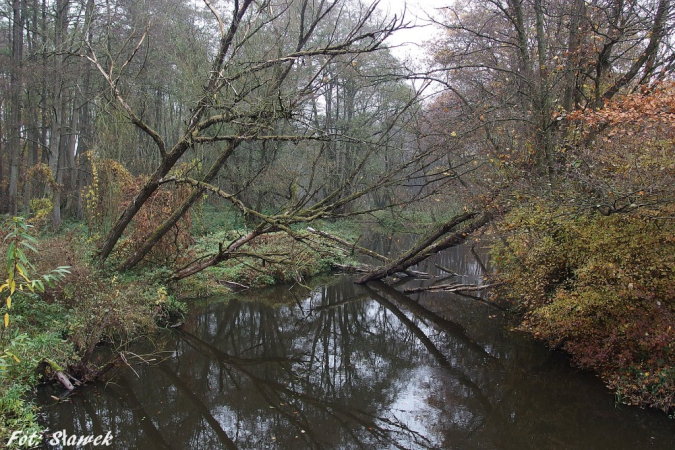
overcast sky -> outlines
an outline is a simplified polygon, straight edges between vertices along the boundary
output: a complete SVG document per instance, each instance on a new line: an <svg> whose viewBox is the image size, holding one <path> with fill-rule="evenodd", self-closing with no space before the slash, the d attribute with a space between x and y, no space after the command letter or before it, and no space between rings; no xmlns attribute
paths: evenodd
<svg viewBox="0 0 675 450"><path fill-rule="evenodd" d="M418 61L425 56L420 46L426 41L432 38L439 30L432 26L428 25L427 17L436 15L436 9L446 6L453 0L380 0L379 6L383 11L399 15L399 16L406 6L406 19L413 24L419 26L419 28L399 31L388 41L393 45L401 45L406 44L402 48L394 50L394 54L401 59L409 56Z"/></svg>

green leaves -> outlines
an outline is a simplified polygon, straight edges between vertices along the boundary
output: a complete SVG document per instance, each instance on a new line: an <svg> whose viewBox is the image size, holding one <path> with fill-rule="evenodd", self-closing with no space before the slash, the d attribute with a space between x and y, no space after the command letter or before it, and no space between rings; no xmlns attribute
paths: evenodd
<svg viewBox="0 0 675 450"><path fill-rule="evenodd" d="M49 273L33 279L31 273L36 267L31 263L23 249L27 249L35 253L39 253L35 245L38 241L28 231L33 227L22 217L13 217L10 221L11 230L4 238L5 242L9 241L6 256L6 280L0 287L0 292L9 291L6 300L7 311L11 310L12 298L16 290L42 293L45 289L45 285L52 286L57 282L63 280L70 272L68 266L60 266ZM9 327L9 311L4 314L4 328Z"/></svg>

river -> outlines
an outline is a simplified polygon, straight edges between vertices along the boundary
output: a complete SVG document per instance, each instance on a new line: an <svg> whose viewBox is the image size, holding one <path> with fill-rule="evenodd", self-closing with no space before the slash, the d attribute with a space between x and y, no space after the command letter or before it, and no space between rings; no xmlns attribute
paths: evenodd
<svg viewBox="0 0 675 450"><path fill-rule="evenodd" d="M44 408L44 424L53 431L63 430L70 435L112 435L112 449L585 449L675 449L675 423L662 413L620 405L595 376L571 367L565 355L546 350L543 345L513 330L508 314L476 298L444 293L403 294L403 285L378 283L356 286L351 276L337 275L320 279L312 290L299 286L250 291L229 299L217 298L194 300L188 320L181 329L158 334L152 349L139 346L129 358L130 367L119 369L111 381L85 387L59 403L52 399L62 393L54 387L41 390L39 398ZM480 282L482 268L467 245L446 251L416 269L443 276L433 263L461 274L449 281ZM375 247L385 254L396 244L395 238L384 239ZM406 287L431 281L415 281Z"/></svg>

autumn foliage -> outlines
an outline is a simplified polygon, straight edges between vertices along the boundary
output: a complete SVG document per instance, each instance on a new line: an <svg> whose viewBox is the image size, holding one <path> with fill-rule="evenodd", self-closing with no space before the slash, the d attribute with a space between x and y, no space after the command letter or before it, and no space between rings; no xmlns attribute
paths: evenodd
<svg viewBox="0 0 675 450"><path fill-rule="evenodd" d="M92 181L83 194L86 202L85 216L90 232L96 241L107 233L114 222L128 204L133 201L134 194L145 181L146 176L134 176L121 164L114 160L93 158L91 162L92 174ZM115 255L122 258L140 246L148 236L180 203L184 197L188 195L189 187L182 185L172 185L154 193L134 219L133 226ZM160 241L153 249L147 260L164 264L173 262L184 253L193 240L190 233L191 217L189 211Z"/></svg>
<svg viewBox="0 0 675 450"><path fill-rule="evenodd" d="M568 150L564 157L565 167L563 171L576 183L582 197L605 214L617 211L625 211L647 206L653 207L675 201L673 187L675 183L675 156L673 152L673 141L675 137L675 84L670 82L657 85L606 103L601 109L572 112L568 117L572 125L568 145L564 150Z"/></svg>
<svg viewBox="0 0 675 450"><path fill-rule="evenodd" d="M675 148L675 86L671 83L652 87L605 104L604 108L570 113L569 141L560 154L562 180L546 195L524 196L499 227L503 239L494 247L495 260L501 271L496 277L507 283L498 296L508 301L524 315L522 329L547 342L551 348L567 350L579 366L597 371L622 402L672 411L675 407L675 223Z"/></svg>
<svg viewBox="0 0 675 450"><path fill-rule="evenodd" d="M521 328L546 341L551 347L567 350L579 366L599 372L608 384L614 387L623 402L641 405L652 405L666 410L675 407L675 309L675 224L649 219L642 214L580 215L571 209L538 204L509 215L502 227L508 237L494 249L496 263L501 269L498 278L509 286L498 294L523 312L525 318Z"/></svg>

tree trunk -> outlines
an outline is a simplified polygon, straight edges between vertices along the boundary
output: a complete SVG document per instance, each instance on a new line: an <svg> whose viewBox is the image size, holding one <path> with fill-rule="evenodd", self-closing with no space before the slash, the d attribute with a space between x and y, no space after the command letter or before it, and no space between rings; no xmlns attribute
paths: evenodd
<svg viewBox="0 0 675 450"><path fill-rule="evenodd" d="M548 49L547 37L544 30L544 19L542 5L542 0L535 0L534 4L536 23L536 30L538 61L539 69L537 100L536 102L538 119L537 117L538 128L537 132L539 144L537 151L538 160L536 164L541 174L551 175L553 167L552 155L553 151L553 145L550 125L551 121L551 105L549 83L549 78L548 74L550 70L547 66L547 47Z"/></svg>
<svg viewBox="0 0 675 450"><path fill-rule="evenodd" d="M99 262L103 263L112 251L117 242L121 237L124 231L135 215L158 188L160 179L168 173L182 155L189 147L189 143L186 135L180 143L180 147L170 153L164 160L133 199L111 229L99 253Z"/></svg>
<svg viewBox="0 0 675 450"><path fill-rule="evenodd" d="M21 117L23 82L22 70L23 46L23 28L24 20L22 12L23 4L22 0L13 0L12 5L13 10L12 31L12 63L10 81L10 113L9 140L8 144L9 150L9 165L8 212L13 215L17 215L19 174L21 150L21 134L22 124Z"/></svg>
<svg viewBox="0 0 675 450"><path fill-rule="evenodd" d="M672 8L669 0L660 0L658 6L654 19L654 24L649 34L650 39L646 48L633 63L628 71L607 90L602 97L604 99L610 99L622 88L631 82L648 61L652 60L659 49L661 42L667 34L666 24L671 12Z"/></svg>
<svg viewBox="0 0 675 450"><path fill-rule="evenodd" d="M169 152L165 153L165 144L154 131L134 115L130 109L126 112L132 114L132 120L137 127L153 138L159 147L161 162L154 172L116 222L109 232L98 255L99 263L102 264L110 254L126 228L136 214L157 189L162 178L167 175L181 157L192 145L193 134L197 129L200 121L206 112L211 98L219 89L222 68L225 63L225 59L232 44L242 19L244 15L254 0L244 0L240 3L235 1L234 15L226 34L223 29L218 52L213 62L211 71L202 96L198 102L190 118L187 126L182 136ZM112 86L114 95L125 110L128 106L114 86ZM105 73L105 69L99 66L99 70Z"/></svg>
<svg viewBox="0 0 675 450"><path fill-rule="evenodd" d="M356 280L356 283L363 284L367 282L384 278L398 272L403 272L408 268L417 264L436 253L442 250L459 245L466 241L469 234L481 228L487 224L492 220L492 215L486 212L479 218L462 229L444 238L440 242L435 242L440 238L462 223L472 219L478 214L474 213L467 213L455 218L443 226L429 237L425 239L410 250L398 259Z"/></svg>
<svg viewBox="0 0 675 450"><path fill-rule="evenodd" d="M581 20L584 14L585 6L585 0L574 0L570 14L569 37L567 47L568 58L566 63L564 79L564 92L562 104L563 108L566 112L570 112L577 107L578 97L577 81L579 68L581 45Z"/></svg>
<svg viewBox="0 0 675 450"><path fill-rule="evenodd" d="M79 136L78 132L79 124L79 107L73 101L67 144L67 149L64 160L66 161L64 169L67 170L66 178L67 182L66 201L65 210L68 215L72 216L74 207L78 202L79 193L77 189L77 163L76 156L78 148Z"/></svg>
<svg viewBox="0 0 675 450"><path fill-rule="evenodd" d="M52 227L57 230L61 225L61 204L62 184L64 177L65 145L65 128L68 106L68 96L64 87L65 56L60 56L54 55L53 75L52 108L54 112L51 118L51 127L49 143L50 154L49 159L49 167L56 184L53 188L52 199L53 204L52 219ZM56 14L54 27L54 45L58 52L63 50L68 30L68 9L70 0L58 0L56 7Z"/></svg>
<svg viewBox="0 0 675 450"><path fill-rule="evenodd" d="M55 230L60 228L61 224L61 195L63 176L63 162L62 148L64 143L62 130L64 117L66 110L66 105L60 93L60 80L57 80L58 85L55 84L55 89L59 90L53 94L54 106L58 105L57 113L51 116L52 123L50 137L50 143L49 147L50 151L49 162L50 171L56 183L52 188L52 200L53 204L52 217L52 226Z"/></svg>
<svg viewBox="0 0 675 450"><path fill-rule="evenodd" d="M120 266L119 270L127 270L133 267L141 261L161 239L187 212L201 197L205 190L205 188L195 187L187 198L182 202L180 206L173 211L170 217L165 220L160 226L156 228L148 238L144 241L142 246L137 250ZM234 140L228 144L227 148L222 151L218 159L214 162L209 171L201 181L209 184L217 175L220 169L242 141Z"/></svg>

